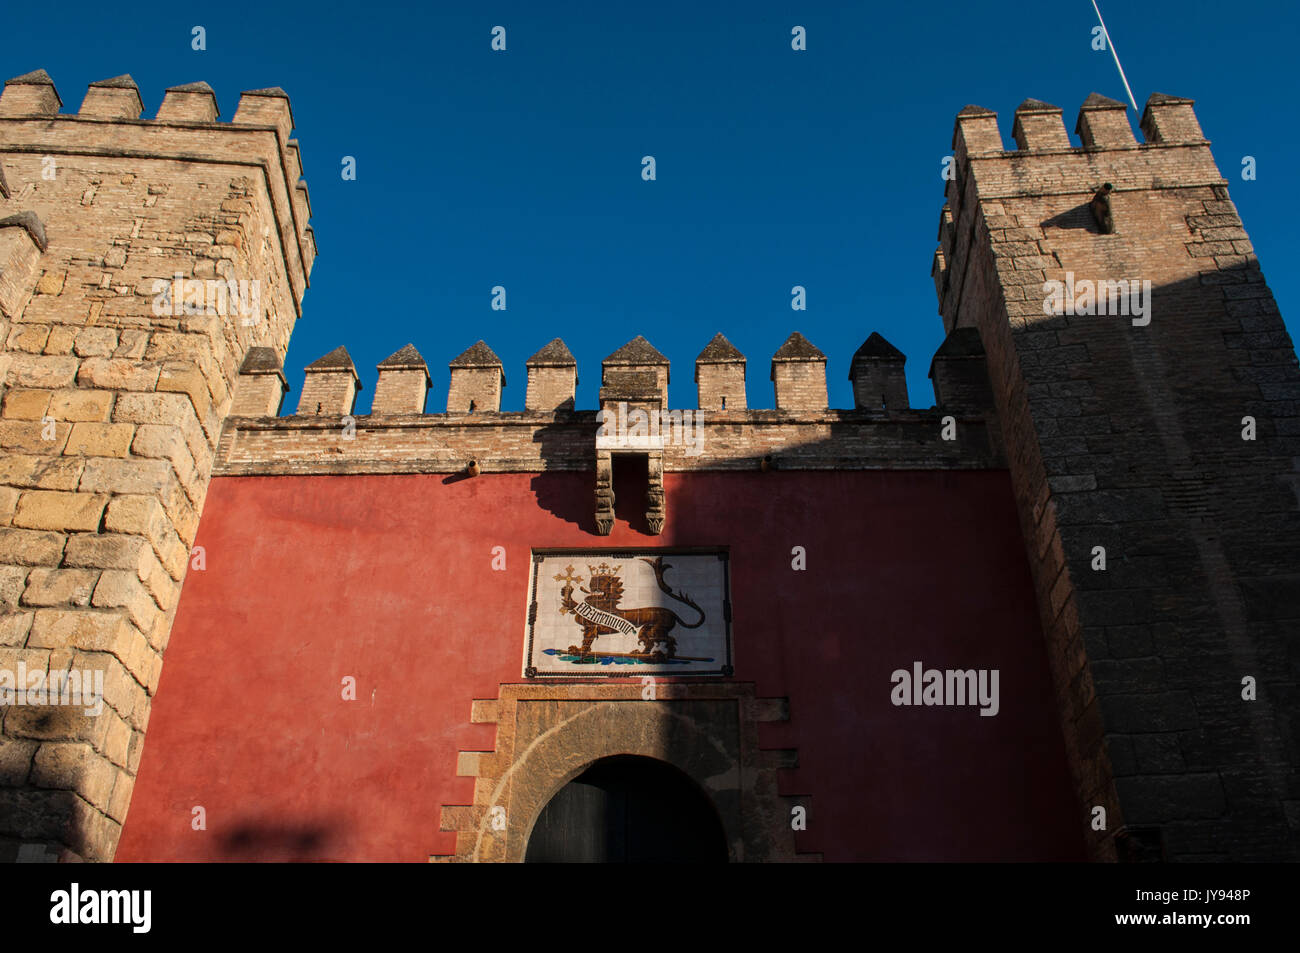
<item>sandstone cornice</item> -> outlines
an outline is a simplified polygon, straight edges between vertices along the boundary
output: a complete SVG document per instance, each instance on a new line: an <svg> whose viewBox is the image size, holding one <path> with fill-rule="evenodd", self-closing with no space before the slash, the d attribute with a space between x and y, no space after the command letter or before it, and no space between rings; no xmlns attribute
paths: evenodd
<svg viewBox="0 0 1300 953"><path fill-rule="evenodd" d="M298 229L307 223L297 221L290 185L285 172L285 157L278 147L275 127L263 126L91 118L75 116L61 116L38 119L0 116L0 151L44 155L69 155L242 166L257 170L271 202L281 256L293 290L297 317L301 317L301 300L309 283L309 259L315 255L306 237L299 238ZM119 145L122 132L129 130L136 140L127 145Z"/></svg>
<svg viewBox="0 0 1300 953"><path fill-rule="evenodd" d="M214 475L233 476L458 473L473 458L483 474L514 472L592 471L596 467L591 450L599 424L595 411L357 415L355 436L344 441L337 416L229 417L220 441ZM798 412L766 409L707 413L698 425L699 453L691 453L685 443L666 441L663 451L664 471L757 471L763 457L771 457L779 470L1001 469L1005 466L981 417L955 415L957 440L946 441L940 436L946 414L936 409L899 411L839 410Z"/></svg>

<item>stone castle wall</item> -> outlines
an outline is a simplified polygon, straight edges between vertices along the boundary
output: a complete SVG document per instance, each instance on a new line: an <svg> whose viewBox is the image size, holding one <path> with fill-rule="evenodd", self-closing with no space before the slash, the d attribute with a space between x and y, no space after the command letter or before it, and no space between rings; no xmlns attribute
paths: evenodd
<svg viewBox="0 0 1300 953"><path fill-rule="evenodd" d="M1029 553L1078 794L1085 809L1105 808L1109 820L1091 838L1095 857L1239 860L1296 859L1300 806L1295 638L1300 631L1300 525L1296 489L1300 459L1300 376L1293 347L1188 99L1152 95L1141 120L1145 143L1136 142L1122 104L1093 94L1078 113L1081 148L1071 146L1059 108L1029 99L1015 113L1016 150L1005 151L995 113L972 105L959 113L954 138L956 176L948 185L933 273L946 329L977 328L984 349ZM1152 291L1149 314L1045 314L1047 282L1149 281Z"/></svg>
<svg viewBox="0 0 1300 953"><path fill-rule="evenodd" d="M218 122L216 96L202 83L169 89L155 118L141 121L141 96L128 75L92 85L78 114L60 114L61 99L48 75L39 71L6 82L0 102L0 370L3 381L0 482L0 665L54 674L71 669L102 672L107 709L96 718L70 706L17 705L0 710L0 860L62 858L111 859L130 800L161 665L238 367L252 345L284 355L316 252L288 99L278 88L244 93L232 122Z"/></svg>
<svg viewBox="0 0 1300 953"><path fill-rule="evenodd" d="M932 365L936 408L909 408L899 352L874 334L850 361L855 408L827 407L826 356L797 332L771 358L775 410L745 409L745 359L719 334L695 363L702 420L693 441L661 439L631 449L647 457L646 517L652 533L678 534L664 488L721 477L673 471L1009 470L1044 631L1056 705L1088 849L1095 859L1295 859L1300 818L1300 703L1293 648L1300 626L1300 375L1293 348L1189 101L1157 94L1147 103L1138 144L1121 104L1093 95L1082 106L1073 147L1057 107L1029 99L1015 114L1016 150L1005 150L995 113L969 106L956 118L954 160L932 273L947 336ZM211 477L594 471L595 507L573 523L609 534L615 518L611 450L596 409L575 409L576 361L558 338L527 361L525 412L500 412L505 369L483 341L453 360L446 413L426 413L428 370L412 346L380 364L373 413L353 415L361 378L343 347L311 364L292 416L278 417L288 389L281 366L317 250L288 99L278 88L244 93L232 122L223 123L205 83L171 88L150 121L129 76L93 84L77 114L62 114L55 85L40 70L5 83L0 114L0 667L103 672L108 711L94 718L66 706L12 706L0 711L0 859L111 859L130 802L161 665ZM603 362L600 407L665 408L669 362L639 336ZM1047 282L1151 282L1149 322L1129 315L1045 314ZM158 298L180 276L174 300Z"/></svg>

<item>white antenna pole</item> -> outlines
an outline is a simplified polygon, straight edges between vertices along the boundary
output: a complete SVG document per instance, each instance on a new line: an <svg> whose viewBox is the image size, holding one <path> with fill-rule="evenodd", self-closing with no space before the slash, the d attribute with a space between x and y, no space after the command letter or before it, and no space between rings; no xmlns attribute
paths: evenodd
<svg viewBox="0 0 1300 953"><path fill-rule="evenodd" d="M1135 113L1139 112L1139 110L1117 54L1115 47L1110 37L1099 9L1097 5L1096 0L1092 0L1092 4L1096 13L1108 46L1110 49L1116 65Z"/></svg>

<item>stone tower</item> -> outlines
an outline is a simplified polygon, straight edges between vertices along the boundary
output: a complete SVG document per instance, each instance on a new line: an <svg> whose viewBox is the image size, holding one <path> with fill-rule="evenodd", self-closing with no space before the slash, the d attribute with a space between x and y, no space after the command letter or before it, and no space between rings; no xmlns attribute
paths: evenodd
<svg viewBox="0 0 1300 953"><path fill-rule="evenodd" d="M933 274L946 330L975 329L985 351L1053 667L1054 686L1087 836L1097 859L1296 860L1300 809L1296 640L1300 630L1300 372L1290 340L1189 100L1152 95L1140 120L1145 142L1137 143L1122 104L1093 94L1082 105L1076 129L1083 146L1072 146L1059 108L1030 99L1016 111L1014 152L1005 150L994 112L969 105L957 117L954 141L956 176L948 183Z"/></svg>
<svg viewBox="0 0 1300 953"><path fill-rule="evenodd" d="M230 410L237 373L252 348L249 380L263 386L240 402L243 413L273 413L283 394L282 363L316 253L289 99L279 88L245 92L231 122L219 122L216 96L204 82L169 88L153 120L141 121L142 99L129 75L92 84L76 114L59 113L62 102L48 74L38 71L7 81L0 102L0 372L3 379L0 492L0 669L47 672L51 686L68 670L102 679L104 708L96 717L80 706L28 704L0 708L0 859L112 859L129 802L177 598L187 572L238 554L191 553L221 427Z"/></svg>

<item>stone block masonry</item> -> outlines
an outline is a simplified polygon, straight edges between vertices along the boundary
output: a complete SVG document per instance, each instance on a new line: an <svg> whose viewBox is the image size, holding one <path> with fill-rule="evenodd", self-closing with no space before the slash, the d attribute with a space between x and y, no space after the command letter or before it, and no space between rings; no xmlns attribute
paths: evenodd
<svg viewBox="0 0 1300 953"><path fill-rule="evenodd" d="M266 350L277 368L284 356L316 253L289 100L279 88L245 92L232 122L218 122L216 97L204 82L169 88L155 119L142 121L140 94L128 75L92 84L78 114L59 113L62 102L48 74L40 70L8 81L0 98L0 449L0 670L102 671L105 707L98 717L70 707L25 705L0 709L0 862L29 857L111 860L129 803L170 628L238 371L251 347ZM278 395L267 394L250 408L263 413L278 407Z"/></svg>
<svg viewBox="0 0 1300 953"><path fill-rule="evenodd" d="M1300 630L1300 517L1295 489L1300 448L1300 373L1293 347L1189 100L1156 94L1146 103L1139 145L1120 103L1093 94L1082 106L1076 127L1084 147L1071 147L1059 108L1030 99L1015 114L1016 151L1005 151L995 113L970 105L958 114L954 138L957 177L948 184L933 272L946 329L977 329L983 345L1034 577L1085 834L1097 859L1246 860L1300 859L1300 701L1294 645ZM1127 314L1044 311L1048 283L1067 280L1151 282L1149 323L1142 327ZM1095 807L1107 810L1104 830L1092 826Z"/></svg>
<svg viewBox="0 0 1300 953"><path fill-rule="evenodd" d="M354 431L346 430L338 417L328 420L302 417L231 419L217 451L216 475L229 476L388 473L457 473L474 460L480 473L595 471L594 449L599 426L595 410L572 413L430 414L403 417L383 415L356 416ZM707 415L696 431L700 453L680 443L666 442L661 455L667 472L703 470L760 470L765 459L775 469L812 470L918 469L923 470L1001 469L1006 466L983 417L956 414L954 440L943 439L943 415L936 411L912 411L883 420L866 412L841 410L787 414L769 409Z"/></svg>
<svg viewBox="0 0 1300 953"><path fill-rule="evenodd" d="M446 413L423 413L427 371L423 360L410 345L378 365L377 397L371 414L351 417L357 374L342 346L307 367L304 395L294 416L253 413L228 419L217 453L216 474L229 476L386 473L459 472L473 461L479 473L598 471L597 432L617 426L619 401L661 412L670 363L640 336L603 362L605 419L593 410L573 409L577 363L558 337L529 359L527 410L499 412L500 383L506 378L500 361L483 341L452 361ZM950 356L948 344L934 358L936 396L948 380L983 381L983 388L968 387L963 400L930 410L910 409L901 371L903 356L876 333L868 343L889 353L898 373L889 382L892 405L839 410L826 408L825 355L795 332L773 358L777 408L748 409L744 389L745 358L719 333L695 362L701 412L668 410L668 422L659 424L663 471L787 469L997 469L1006 466L998 440L978 336ZM236 407L258 408L277 402L283 377L269 354L258 353L241 371L235 390ZM689 427L691 440L674 439L674 426ZM628 390L629 374L646 390ZM487 396L470 409L471 392ZM852 364L859 369L861 349Z"/></svg>
<svg viewBox="0 0 1300 953"><path fill-rule="evenodd" d="M40 70L5 83L0 113L0 669L103 675L103 713L56 705L0 708L0 858L111 860L131 798L161 667L211 476L462 473L475 493L517 487L543 471L589 471L595 507L565 532L593 541L615 521L613 454L645 456L644 520L652 534L676 532L664 485L756 486L774 470L1009 470L1077 801L1077 828L1095 859L1294 860L1300 857L1300 698L1294 648L1300 624L1300 366L1189 100L1157 95L1147 103L1138 144L1121 104L1093 95L1080 109L1074 148L1057 107L1032 99L1018 109L1008 152L994 113L972 105L957 116L953 167L932 272L947 338L930 365L937 407L912 409L902 374L903 356L874 334L848 362L855 408L827 407L827 356L796 331L771 358L774 410L748 409L745 358L719 334L695 362L699 410L689 443L659 436L633 450L602 445L596 409L575 408L576 360L557 338L526 362L524 412L500 412L506 369L482 340L451 361L446 413L424 413L430 376L411 345L380 364L372 414L352 417L361 379L343 347L313 363L293 416L278 417L287 386L281 367L317 251L289 102L279 88L245 92L231 123L219 121L214 93L203 82L169 88L155 119L141 120L140 93L128 76L94 83L77 114L65 114L52 80ZM602 362L601 407L665 410L669 360L639 336ZM1048 286L1057 283L1151 287L1143 322L1091 307L1045 311ZM941 473L941 481L977 482L978 474ZM592 491L561 478L573 498Z"/></svg>

